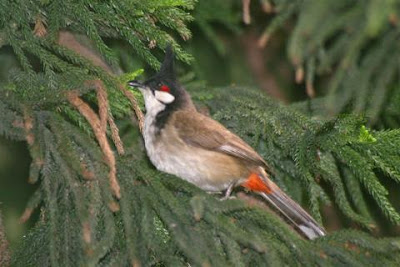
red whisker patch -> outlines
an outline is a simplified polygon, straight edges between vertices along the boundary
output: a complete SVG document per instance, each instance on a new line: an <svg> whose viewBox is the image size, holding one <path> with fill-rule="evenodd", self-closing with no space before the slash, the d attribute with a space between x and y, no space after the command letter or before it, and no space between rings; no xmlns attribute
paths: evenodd
<svg viewBox="0 0 400 267"><path fill-rule="evenodd" d="M160 87L160 91L167 92L169 93L170 92L170 88L166 85L161 85Z"/></svg>

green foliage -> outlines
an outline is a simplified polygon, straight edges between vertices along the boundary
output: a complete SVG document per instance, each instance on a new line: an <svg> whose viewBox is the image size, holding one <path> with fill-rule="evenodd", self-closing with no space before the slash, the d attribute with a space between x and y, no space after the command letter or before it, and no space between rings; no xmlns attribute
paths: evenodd
<svg viewBox="0 0 400 267"><path fill-rule="evenodd" d="M22 122L22 120L21 116L17 113L16 113L14 109L4 101L6 99L2 98L4 99L0 99L0 133L2 136L6 136L8 138L18 140L23 140L25 139L25 135L22 129L22 128L15 127L15 122Z"/></svg>
<svg viewBox="0 0 400 267"><path fill-rule="evenodd" d="M91 1L27 1L20 3L10 3L1 0L0 7L0 28L2 45L10 45L18 58L24 73L16 76L13 80L36 79L34 73L37 68L31 60L31 55L39 61L44 72L43 76L48 81L48 86L66 84L63 86L71 86L73 81L81 82L82 78L100 77L107 78L98 68L94 68L88 61L57 44L57 40L60 30L69 30L87 35L103 57L109 64L115 65L117 60L113 52L105 43L102 38L120 39L126 41L136 53L155 69L161 65L152 53L149 47L157 46L164 50L169 43L173 46L178 58L187 62L191 60L191 56L184 52L168 32L162 30L166 28L176 30L184 38L190 37L189 32L184 23L192 18L186 11L193 8L194 1L147 1L145 5L142 1L110 1L102 3L91 3ZM32 26L33 24L45 31L44 38L40 38ZM61 82L67 72L69 83Z"/></svg>
<svg viewBox="0 0 400 267"><path fill-rule="evenodd" d="M202 0L204 1L199 1L194 12L193 16L194 16L196 25L198 26L202 33L213 45L219 54L223 55L226 54L226 49L224 44L218 34L214 29L213 25L217 24L222 25L227 29L234 33L238 33L239 31L240 14L236 7L238 2L230 0L224 1Z"/></svg>
<svg viewBox="0 0 400 267"><path fill-rule="evenodd" d="M393 87L392 84L399 84L399 65L397 61L400 51L397 45L399 34L397 25L400 2L395 0L379 1L375 0L363 1L351 1L345 0L333 1L305 0L293 1L273 1L276 5L277 15L265 30L265 34L269 36L293 15L296 17L293 29L291 29L289 40L287 47L287 53L293 65L298 69L306 69L306 83L311 84L315 83L316 76L323 77L328 75L328 83L317 83L321 95L328 95L324 109L332 116L344 111L349 112L366 113L370 124L382 125L381 119L386 112L387 107L386 103L393 94L398 94L398 86ZM397 101L397 112L399 106Z"/></svg>
<svg viewBox="0 0 400 267"><path fill-rule="evenodd" d="M400 183L400 130L374 131L367 129L363 118L351 115L330 119L309 117L299 112L299 106L282 106L256 90L243 87L229 87L210 90L193 82L191 74L184 77L183 82L191 81L193 97L200 104L208 106L215 117L251 144L271 164L273 180L297 201L309 207L316 219L323 222L319 206L336 204L347 220L361 226L363 230L340 230L314 241L306 241L285 222L272 213L239 200L222 201L175 177L156 171L145 157L138 128L132 126L127 116L132 112L128 101L120 89L120 83L138 76L140 71L119 77L98 66L88 59L57 43L58 35L62 29L87 36L102 58L115 68L119 61L105 40L118 40L128 45L136 55L156 69L160 64L148 46L156 45L163 50L170 42L181 61L188 62L191 58L174 40L170 34L176 33L186 40L191 35L186 25L193 17L187 12L194 8L194 1L171 0L157 1L52 1L0 1L0 45L11 47L21 67L10 72L8 80L0 84L0 134L14 140L27 140L32 159L29 181L39 186L27 204L28 212L40 207L40 218L35 227L20 242L12 257L13 266L80 266L99 266L143 265L171 266L204 265L218 266L343 265L362 266L374 264L400 265L400 238L374 238L367 231L381 225L372 215L373 206L392 224L400 224L400 216L389 200L386 181ZM67 94L74 90L96 111L101 109L94 86L87 81L100 80L107 90L110 115L118 119L119 132L125 147L125 155L116 155L117 178L121 191L120 200L113 196L109 179L110 163L91 123L67 101ZM194 12L201 29L219 47L209 23L219 22L232 29L237 21L232 3L203 1ZM281 21L300 10L309 11L310 15L302 19L314 22L311 1L275 1L280 12L291 11ZM370 15L381 19L364 27L366 38L378 38L383 31L393 31L385 26L383 16L369 6ZM291 57L298 59L298 63L320 68L319 58L308 64L302 50L295 47L289 49ZM339 0L332 10L346 10L353 2L345 5ZM368 59L374 62L388 56L386 50ZM294 40L301 46L307 44L300 33ZM349 49L341 45L335 60ZM392 44L392 33L383 44ZM391 104L394 111L386 109L395 118L395 105ZM386 12L394 2L386 1ZM318 105L320 100L314 100L309 106ZM318 27L309 23L303 22L306 27ZM38 34L38 27L47 34ZM325 7L324 1L317 7Z"/></svg>
<svg viewBox="0 0 400 267"><path fill-rule="evenodd" d="M375 142L377 141L376 138L373 137L364 125L360 127L362 128L360 130L359 141L361 142Z"/></svg>
<svg viewBox="0 0 400 267"><path fill-rule="evenodd" d="M238 200L219 201L217 197L208 194L178 178L155 171L144 156L137 141L127 148L127 155L118 159L118 177L121 187L120 211L113 213L108 207L117 205L110 192L101 152L95 142L81 132L77 126L71 124L58 115L47 112L36 112L34 125L38 130L37 142L43 152L44 164L40 172L40 186L32 201L36 204L41 201L44 209L39 223L22 242L13 259L16 266L35 265L92 265L98 263L102 265L115 265L141 263L147 265L160 264L170 266L191 264L230 265L244 266L253 265L337 264L343 262L356 266L379 261L389 264L399 263L400 240L395 238L375 239L364 233L353 231L339 231L328 236L312 242L303 239L275 215L256 207L251 207ZM399 179L400 175L393 158L380 158L389 154L398 157L397 145L400 141L400 131L373 132L377 142L365 142L359 139L362 122L356 118L344 118L326 123L311 120L290 108L282 107L270 99L253 90L245 88L222 88L211 92L214 96L206 101L212 109L218 110L215 116L234 129L256 147L272 166L276 182L296 197L306 189L314 215L318 215L319 199L326 201L330 198L314 178L317 174L334 188L332 198L349 218L367 227L373 222L368 213L363 214L364 197L360 195L347 196L346 191L353 190L341 182L341 178L349 178L338 168L344 168L372 195L384 214L394 222L399 222L399 215L387 201L386 192L373 171L379 170L387 174L386 179ZM136 129L122 127L121 132L129 133L124 138L140 137ZM82 163L88 171L95 173L96 179L84 179L82 172ZM233 92L235 96L231 101L220 101Z"/></svg>
<svg viewBox="0 0 400 267"><path fill-rule="evenodd" d="M399 155L395 145L399 139L398 131L369 133L363 125L364 121L358 117L348 116L325 122L311 120L292 109L283 108L261 94L245 88L229 88L221 90L214 107L217 111L216 117L229 126L255 147L258 147L260 153L272 167L279 186L286 189L291 184L290 191L298 197L301 193L301 187L294 185L293 180L299 182L305 187L310 203L311 210L316 218L321 218L319 211L319 199L327 203L328 197L320 184L316 182L318 176L333 189L333 197L339 208L345 215L367 228L373 227L373 223L368 213L364 214L359 213L365 204L363 194L351 192L352 188L346 188L342 181L348 172L372 196L387 218L396 224L400 223L400 215L395 210L386 197L388 193L382 185L376 172L381 171L389 178L399 181L400 176L397 159ZM221 100L230 97L234 103ZM354 203L353 198L359 200Z"/></svg>

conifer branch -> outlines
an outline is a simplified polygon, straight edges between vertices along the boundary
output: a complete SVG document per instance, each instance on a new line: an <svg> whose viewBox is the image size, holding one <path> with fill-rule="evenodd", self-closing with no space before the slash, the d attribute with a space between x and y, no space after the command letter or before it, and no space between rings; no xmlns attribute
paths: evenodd
<svg viewBox="0 0 400 267"><path fill-rule="evenodd" d="M133 109L138 120L138 124L139 126L140 132L143 132L144 124L144 117L143 113L140 108L138 104L137 100L133 93L127 90L123 85L119 85L119 87L118 87L129 100Z"/></svg>
<svg viewBox="0 0 400 267"><path fill-rule="evenodd" d="M159 172L150 166L140 142L140 133L124 118L133 108L142 130L143 117L134 94L119 83L113 73L116 56L103 38L121 41L152 67L159 68L159 60L152 54L156 46L162 51L171 41L178 58L187 62L190 58L165 29L170 29L186 39L191 36L186 24L193 17L187 12L195 6L193 0L80 2L67 0L38 3L34 1L0 2L0 43L11 47L22 68L11 73L10 85L0 85L0 134L18 140L28 140L32 159L30 181L40 181L21 219L25 221L36 207L41 206L41 218L14 252L13 263L17 266L41 265L92 266L96 265L113 266L135 265L168 266L206 265L215 266L291 266L300 265L321 266L378 264L392 266L399 262L400 238L375 238L361 231L340 230L314 241L306 241L273 214L241 200L221 201L179 178ZM260 93L247 88L192 89L194 98L210 106L211 114L253 146L272 167L274 171L271 178L296 201L306 200L314 216L319 219L320 204L335 203L345 218L367 229L378 221L370 214L369 195L376 204L375 208L395 224L400 222L399 212L390 201L384 181L400 181L399 157L400 131L367 131L364 120L351 116L328 121L303 115L292 106L282 106ZM326 40L325 33L368 17L358 11L342 13L344 20L324 25L326 31L309 35L316 38L304 43L304 33L297 31L289 55L296 68L299 81L308 83L310 96L314 85L318 93L317 75L322 67L335 65L340 58L347 58L343 67L349 67L366 38L357 38L349 56L342 57L347 48L346 38L333 41L332 52L316 54L320 40ZM240 16L232 11L233 1L198 1L194 14L201 30L222 54L224 47L211 24L217 22L234 31ZM298 21L307 29L322 25L309 22L320 16L318 9L334 2L312 1L264 1L266 11L276 10L280 22L266 32L264 43L291 15L311 9L313 16ZM381 49L369 47L376 52L359 69L377 75L376 85L387 85L391 80L397 57L390 58L384 69L375 68L388 57ZM107 133L120 153L125 149L135 152L122 157L114 156ZM376 36L385 24L383 19L378 26L368 21L368 31ZM77 42L76 34L87 36L95 49ZM390 29L392 33L384 37L383 47L393 46L394 31ZM383 102L378 97L371 114L375 114ZM340 86L347 69L343 69L334 87ZM361 100L356 105L361 111L366 103ZM308 9L298 9L303 3L311 3ZM120 131L116 126L113 116L119 119ZM367 91L361 91L360 98L365 98ZM317 98L309 102L311 106L318 102ZM348 1L334 1L339 5ZM368 7L370 13L377 9Z"/></svg>
<svg viewBox="0 0 400 267"><path fill-rule="evenodd" d="M60 45L62 45L93 62L94 65L99 67L108 73L108 74L113 75L113 71L109 66L99 55L95 54L92 50L78 42L73 34L69 32L62 31L60 32L58 41ZM144 117L142 112L138 104L136 97L124 87L124 85L119 84L118 88L129 100L133 109L138 120L140 131L142 131L144 122ZM120 140L119 136L116 136L117 130L114 123L113 123L112 119L109 119L113 141L114 141L120 154L123 153L123 146L121 150L122 142L117 140Z"/></svg>
<svg viewBox="0 0 400 267"><path fill-rule="evenodd" d="M400 53L396 43L399 36L395 15L400 9L399 1L386 1L379 5L373 0L369 0L364 3L343 1L284 1L271 1L277 13L265 29L259 40L260 47L265 47L267 42L276 31L283 28L288 20L294 21L288 31L289 39L287 46L287 54L296 71L296 82L301 83L305 82L307 95L311 98L323 93L328 95L320 111L330 116L351 111L361 114L367 114L370 124L385 125L389 120L392 127L398 127L399 123L382 115L386 112L388 106L383 105L384 101L397 102L389 96L396 94L400 87L392 85L398 84L400 80L398 75L399 67L397 57ZM329 78L321 82L319 78L327 74ZM324 86L319 88L320 84ZM398 113L398 107L395 112Z"/></svg>
<svg viewBox="0 0 400 267"><path fill-rule="evenodd" d="M100 119L87 103L86 103L79 97L77 92L72 91L67 94L68 100L86 119L90 125L103 152L105 157L105 160L109 168L109 175L110 185L113 192L115 196L119 199L121 196L120 191L120 187L117 180L116 175L116 164L115 157L108 142L105 129L102 127Z"/></svg>
<svg viewBox="0 0 400 267"><path fill-rule="evenodd" d="M124 155L125 153L124 146L119 134L119 130L116 124L115 123L113 116L110 110L108 110L108 123L110 127L111 132L111 136L114 143L117 149L119 155Z"/></svg>
<svg viewBox="0 0 400 267"><path fill-rule="evenodd" d="M105 71L109 74L113 74L112 70L109 65L104 62L99 55L96 54L93 50L78 42L76 38L73 33L66 31L60 31L58 35L58 44L67 48L70 50L74 51L76 53L92 62L94 65L99 67Z"/></svg>
<svg viewBox="0 0 400 267"><path fill-rule="evenodd" d="M107 127L109 108L107 94L106 90L103 83L98 80L94 80L96 81L91 81L91 82L94 86L96 89L97 100L98 106L98 112L100 121L100 125L101 131L105 132L107 131Z"/></svg>
<svg viewBox="0 0 400 267"><path fill-rule="evenodd" d="M116 147L118 152L120 155L124 154L124 150L122 142L119 136L119 131L115 123L109 106L107 93L106 88L101 80L96 80L91 82L96 89L98 108L99 106L99 113L100 123L102 131L106 132L108 123L110 125L111 135L113 141Z"/></svg>

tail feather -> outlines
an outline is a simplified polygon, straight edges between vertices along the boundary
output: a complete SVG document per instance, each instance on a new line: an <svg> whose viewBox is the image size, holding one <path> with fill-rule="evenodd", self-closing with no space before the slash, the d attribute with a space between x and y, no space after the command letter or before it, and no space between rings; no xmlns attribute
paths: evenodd
<svg viewBox="0 0 400 267"><path fill-rule="evenodd" d="M312 239L326 235L326 231L298 204L294 201L288 196L276 185L269 179L267 173L261 173L262 179L259 174L253 173L247 179L242 185L247 188L256 192L264 198L277 209L299 229L307 238Z"/></svg>
<svg viewBox="0 0 400 267"><path fill-rule="evenodd" d="M326 235L326 231L306 212L303 208L287 196L283 191L276 187L271 193L257 192L277 209L299 229L307 238L312 239Z"/></svg>

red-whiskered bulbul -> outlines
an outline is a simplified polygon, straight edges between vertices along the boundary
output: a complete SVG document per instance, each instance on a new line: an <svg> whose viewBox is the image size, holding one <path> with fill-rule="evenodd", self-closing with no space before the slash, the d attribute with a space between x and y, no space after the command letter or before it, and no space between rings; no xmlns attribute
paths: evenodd
<svg viewBox="0 0 400 267"><path fill-rule="evenodd" d="M270 180L267 172L268 166L261 156L240 138L228 130L221 124L197 111L188 93L177 80L174 70L174 54L171 48L167 48L166 56L159 72L148 80L144 82L130 81L128 85L138 88L144 96L146 111L143 135L148 156L158 170L175 175L207 191L218 192L226 190L225 197L229 197L234 186L242 186L259 194L291 221L304 235L310 239L326 235L325 230L299 205L288 196L274 183Z"/></svg>

